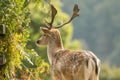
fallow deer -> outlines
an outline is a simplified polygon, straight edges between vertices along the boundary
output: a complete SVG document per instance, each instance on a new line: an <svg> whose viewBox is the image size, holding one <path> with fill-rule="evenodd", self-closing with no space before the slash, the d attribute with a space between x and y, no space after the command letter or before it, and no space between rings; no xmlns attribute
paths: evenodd
<svg viewBox="0 0 120 80"><path fill-rule="evenodd" d="M85 50L81 50L75 51L67 49L64 49L60 34L60 31L58 29L69 23L76 17L80 14L78 14L79 11L77 3L74 7L73 12L73 14L71 18L65 23L57 27L53 27L54 18L57 13L57 10L53 7L55 6L51 5L52 13L52 18L50 23L47 22L48 26L43 28L41 28L44 34L41 36L37 42L38 45L46 45L47 47L47 55L50 63L52 76L53 76L54 80L99 80L100 65L100 61L98 57L96 56L90 51Z"/></svg>

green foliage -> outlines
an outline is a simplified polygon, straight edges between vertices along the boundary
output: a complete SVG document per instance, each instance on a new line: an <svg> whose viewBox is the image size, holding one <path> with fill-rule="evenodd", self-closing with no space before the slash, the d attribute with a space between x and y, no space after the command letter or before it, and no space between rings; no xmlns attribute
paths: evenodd
<svg viewBox="0 0 120 80"><path fill-rule="evenodd" d="M36 76L32 76L33 79L35 80L39 78L40 80L40 74L44 73L45 71L46 73L49 68L49 65L42 60L37 54L34 50L28 50L30 49L26 48L27 42L29 41L30 31L29 33L30 25L29 27L30 19L28 18L29 16L29 10L27 6L33 1L25 0L1 0L0 3L0 24L5 25L5 26L7 30L7 34L6 32L5 37L0 37L0 52L1 52L5 55L7 62L2 68L0 72L0 80L8 80L18 78L24 79L31 78L31 76L28 75L31 74L36 74ZM28 61L27 64L30 63L30 65L34 66L35 67L31 69L30 66L25 65L25 61ZM36 0L34 2L40 2L43 0ZM32 59L34 56L34 60ZM22 76L26 76L26 78L24 77ZM16 74L17 73L19 74Z"/></svg>
<svg viewBox="0 0 120 80"><path fill-rule="evenodd" d="M100 76L100 80L120 80L120 68L112 67L107 66L109 65L103 64L101 68L102 68L101 71Z"/></svg>

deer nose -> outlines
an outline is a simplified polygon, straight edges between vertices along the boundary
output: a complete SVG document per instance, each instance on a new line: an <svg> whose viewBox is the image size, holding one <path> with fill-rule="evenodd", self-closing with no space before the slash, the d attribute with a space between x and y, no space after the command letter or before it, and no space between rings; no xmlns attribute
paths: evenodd
<svg viewBox="0 0 120 80"><path fill-rule="evenodd" d="M40 40L37 40L37 44L41 43L40 42Z"/></svg>

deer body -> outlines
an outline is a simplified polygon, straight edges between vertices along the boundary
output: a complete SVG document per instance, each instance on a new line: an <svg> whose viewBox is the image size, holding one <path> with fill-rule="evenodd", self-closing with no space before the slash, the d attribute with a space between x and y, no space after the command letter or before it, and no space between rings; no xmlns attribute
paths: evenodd
<svg viewBox="0 0 120 80"><path fill-rule="evenodd" d="M51 67L52 76L53 76L55 80L98 80L99 71L100 69L99 70L100 61L92 52L84 50L80 51L75 51L64 49L63 46L60 34L60 32L56 29L46 30L48 29L44 28L42 30L44 33L44 35L36 42L40 45L47 45L47 53L48 57Z"/></svg>
<svg viewBox="0 0 120 80"><path fill-rule="evenodd" d="M47 47L47 53L48 57L51 67L51 72L54 79L55 80L99 80L100 65L100 60L90 51L83 50L79 51L74 51L66 49L64 49L62 41L59 30L56 28L59 28L67 24L73 20L73 19L79 15L78 12L79 12L78 5L76 4L73 9L73 13L71 18L65 23L57 27L54 27L53 29L53 25L52 25L54 21L55 16L57 12L57 10L53 7L55 6L51 5L52 13L52 18L50 23L47 22L48 26L45 27L47 28L41 28L44 34L43 34L37 42L37 44L42 45L46 45Z"/></svg>

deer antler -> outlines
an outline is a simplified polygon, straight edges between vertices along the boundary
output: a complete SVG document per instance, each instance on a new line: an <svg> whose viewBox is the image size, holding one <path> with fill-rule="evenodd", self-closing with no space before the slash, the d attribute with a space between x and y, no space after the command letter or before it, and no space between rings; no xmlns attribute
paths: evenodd
<svg viewBox="0 0 120 80"><path fill-rule="evenodd" d="M77 4L76 3L73 9L73 13L70 19L66 22L54 28L60 28L69 23L76 17L79 16L78 11L79 13L79 9Z"/></svg>
<svg viewBox="0 0 120 80"><path fill-rule="evenodd" d="M51 3L51 11L52 9L51 18L51 22L50 23L46 21L44 21L48 24L47 28L50 29L52 28L52 25L54 21L55 16L57 13L57 11L53 5Z"/></svg>

